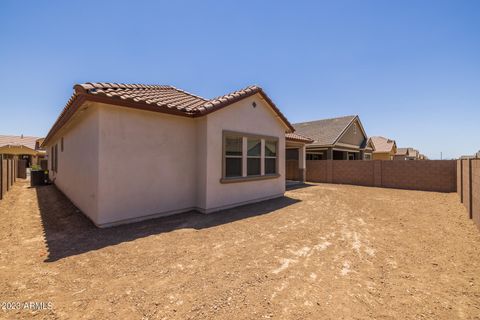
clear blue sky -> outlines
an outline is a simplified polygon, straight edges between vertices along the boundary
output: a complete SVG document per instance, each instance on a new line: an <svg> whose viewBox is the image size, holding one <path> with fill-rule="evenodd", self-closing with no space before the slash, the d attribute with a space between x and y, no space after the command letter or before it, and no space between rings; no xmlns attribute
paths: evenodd
<svg viewBox="0 0 480 320"><path fill-rule="evenodd" d="M399 146L410 146L418 148L432 158L457 156L479 151L480 145L480 1L426 1L217 1L4 1L0 1L0 134L46 135L71 93L73 84L84 82L110 82L170 84L206 97L213 97L253 84L262 86L292 123L297 122L353 114L360 116L368 135L382 135L396 139Z"/></svg>

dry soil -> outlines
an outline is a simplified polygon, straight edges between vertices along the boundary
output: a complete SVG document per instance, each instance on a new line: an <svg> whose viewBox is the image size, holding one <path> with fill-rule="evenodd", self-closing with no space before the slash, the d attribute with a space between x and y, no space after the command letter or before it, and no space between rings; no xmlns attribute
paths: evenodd
<svg viewBox="0 0 480 320"><path fill-rule="evenodd" d="M209 215L190 213L107 229L97 229L53 186L30 188L26 182L19 182L0 204L0 302L23 303L20 309L3 308L0 318L105 319L393 319L480 319L480 232L469 219L456 194L448 194L325 184L309 185L286 192L286 197ZM51 303L50 308L24 309L24 302Z"/></svg>

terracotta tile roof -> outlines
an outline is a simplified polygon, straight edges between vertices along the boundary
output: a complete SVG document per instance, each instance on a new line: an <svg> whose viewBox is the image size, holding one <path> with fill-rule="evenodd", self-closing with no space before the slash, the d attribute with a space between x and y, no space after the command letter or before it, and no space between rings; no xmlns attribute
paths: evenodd
<svg viewBox="0 0 480 320"><path fill-rule="evenodd" d="M120 99L133 102L142 102L150 105L154 105L163 108L174 109L185 112L195 112L196 108L205 104L209 101L203 98L186 92L171 86L162 85L119 84L113 83L87 83L74 86L76 91L98 96Z"/></svg>
<svg viewBox="0 0 480 320"><path fill-rule="evenodd" d="M286 140L292 141L296 141L306 143L313 143L313 139L306 137L297 133L287 133L285 137L286 137Z"/></svg>
<svg viewBox="0 0 480 320"><path fill-rule="evenodd" d="M173 114L182 116L193 117L199 117L215 111L245 98L259 93L289 129L290 133L294 131L293 127L272 101L266 94L260 86L250 86L240 90L212 99L207 99L187 92L172 86L163 85L122 84L114 83L83 83L74 86L74 93L67 103L62 112L56 121L45 139L44 143L48 141L68 120L76 110L76 107L87 100L120 105L146 110Z"/></svg>
<svg viewBox="0 0 480 320"><path fill-rule="evenodd" d="M395 145L395 140L390 139L380 136L372 136L374 137L370 137L372 143L374 147L374 152L380 153L391 152L392 149Z"/></svg>
<svg viewBox="0 0 480 320"><path fill-rule="evenodd" d="M0 147L7 146L24 146L34 150L36 149L36 142L39 138L38 137L24 136L23 136L22 136L0 135Z"/></svg>
<svg viewBox="0 0 480 320"><path fill-rule="evenodd" d="M299 134L309 137L314 140L314 145L333 145L339 137L350 124L357 116L352 115L336 118L319 120L307 122L293 124L295 131Z"/></svg>

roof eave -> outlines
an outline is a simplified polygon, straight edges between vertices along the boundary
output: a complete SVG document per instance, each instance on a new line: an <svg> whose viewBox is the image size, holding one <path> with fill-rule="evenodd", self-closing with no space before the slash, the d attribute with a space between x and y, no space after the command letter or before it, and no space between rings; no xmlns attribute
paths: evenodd
<svg viewBox="0 0 480 320"><path fill-rule="evenodd" d="M258 87L245 94L240 95L222 103L220 103L211 108L205 109L194 114L194 117L200 117L211 113L242 100L248 97L250 97L258 93L262 96L262 97L271 107L288 129L287 133L293 133L295 130L292 125L282 113L275 104L268 96L263 90L262 88Z"/></svg>
<svg viewBox="0 0 480 320"><path fill-rule="evenodd" d="M259 93L262 97L270 106L287 128L286 132L290 133L295 131L291 124L262 89L258 87L243 95L234 98L219 104L214 107L195 112L185 111L147 103L142 101L135 101L127 100L117 97L100 96L91 93L81 85L78 84L74 86L74 94L52 127L41 145L42 148L46 146L58 131L66 124L79 108L80 105L87 101L109 104L162 113L186 117L201 117L230 105L241 100Z"/></svg>

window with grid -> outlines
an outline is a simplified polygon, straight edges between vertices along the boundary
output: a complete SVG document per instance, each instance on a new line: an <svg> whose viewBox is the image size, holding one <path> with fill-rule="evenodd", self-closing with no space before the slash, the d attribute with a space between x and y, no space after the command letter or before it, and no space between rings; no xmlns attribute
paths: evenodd
<svg viewBox="0 0 480 320"><path fill-rule="evenodd" d="M247 141L247 176L255 176L261 174L261 139L254 139L248 138Z"/></svg>
<svg viewBox="0 0 480 320"><path fill-rule="evenodd" d="M265 174L276 174L277 172L277 141L273 140L265 140L265 160L264 158L265 164Z"/></svg>
<svg viewBox="0 0 480 320"><path fill-rule="evenodd" d="M259 177L278 174L278 139L253 135L230 132L224 135L224 163L223 178L251 178L255 179Z"/></svg>
<svg viewBox="0 0 480 320"><path fill-rule="evenodd" d="M241 136L236 136L228 137L228 135L225 139L225 177L229 178L234 177L241 177L242 175L243 149L243 140Z"/></svg>

